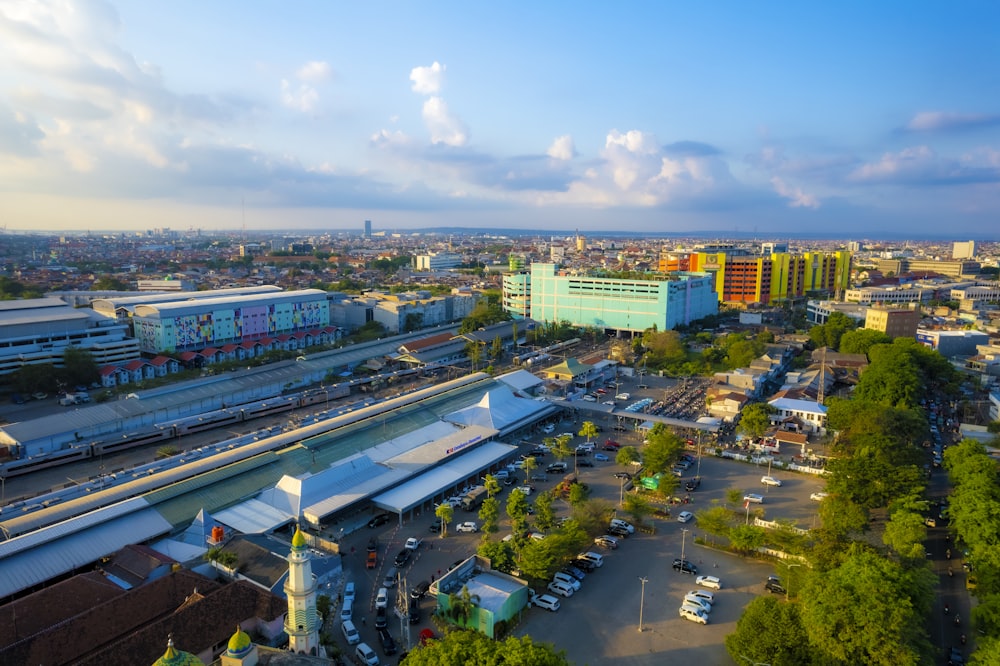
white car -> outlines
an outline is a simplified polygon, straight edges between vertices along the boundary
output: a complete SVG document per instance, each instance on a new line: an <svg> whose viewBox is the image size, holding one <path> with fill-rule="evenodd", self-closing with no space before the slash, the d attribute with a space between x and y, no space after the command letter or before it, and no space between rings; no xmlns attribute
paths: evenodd
<svg viewBox="0 0 1000 666"><path fill-rule="evenodd" d="M704 575L696 577L696 584L704 587L718 590L721 589L721 580L717 577Z"/></svg>
<svg viewBox="0 0 1000 666"><path fill-rule="evenodd" d="M388 591L386 587L382 587L378 590L375 602L375 608L387 608L388 602Z"/></svg>
<svg viewBox="0 0 1000 666"><path fill-rule="evenodd" d="M552 581L547 585L547 589L551 592L566 598L571 597L574 593L574 588L560 581Z"/></svg>
<svg viewBox="0 0 1000 666"><path fill-rule="evenodd" d="M698 623L703 625L708 624L708 616L702 611L701 611L683 606L679 608L679 616L684 619Z"/></svg>
<svg viewBox="0 0 1000 666"><path fill-rule="evenodd" d="M343 598L345 601L349 600L353 602L355 595L355 586L354 582L347 582L344 589L343 594Z"/></svg>
<svg viewBox="0 0 1000 666"><path fill-rule="evenodd" d="M678 514L677 521L682 523L686 523L690 521L694 518L694 514L688 511L683 511Z"/></svg>
<svg viewBox="0 0 1000 666"><path fill-rule="evenodd" d="M558 599L548 594L541 595L536 595L531 598L531 603L552 612L558 611L560 607L560 603Z"/></svg>
<svg viewBox="0 0 1000 666"><path fill-rule="evenodd" d="M690 604L700 608L707 614L711 614L712 605L707 601L689 593L685 595L683 603L686 605Z"/></svg>
<svg viewBox="0 0 1000 666"><path fill-rule="evenodd" d="M421 546L422 540L415 537L411 537L406 540L405 544L405 548L411 550L416 550Z"/></svg>
<svg viewBox="0 0 1000 666"><path fill-rule="evenodd" d="M530 496L532 492L531 487L526 485L522 485L520 486L515 486L512 491L520 492L527 496Z"/></svg>
<svg viewBox="0 0 1000 666"><path fill-rule="evenodd" d="M763 476L761 479L761 484L769 486L780 487L782 484L781 480L778 479L771 476Z"/></svg>
<svg viewBox="0 0 1000 666"><path fill-rule="evenodd" d="M629 400L630 398L630 394L626 392L616 394L615 399L618 400Z"/></svg>
<svg viewBox="0 0 1000 666"><path fill-rule="evenodd" d="M828 493L824 492L815 492L810 495L810 500L815 501L821 501L825 498L828 497Z"/></svg>
<svg viewBox="0 0 1000 666"><path fill-rule="evenodd" d="M579 580L567 573L559 571L553 575L553 582L560 582L571 587L576 591L580 590L582 586Z"/></svg>
<svg viewBox="0 0 1000 666"><path fill-rule="evenodd" d="M613 518L610 522L610 527L615 527L627 530L630 534L634 533L635 529L633 525L624 520L617 518Z"/></svg>
<svg viewBox="0 0 1000 666"><path fill-rule="evenodd" d="M745 502L761 504L765 501L762 495L754 493L747 493L743 498Z"/></svg>
<svg viewBox="0 0 1000 666"><path fill-rule="evenodd" d="M706 590L694 589L696 590L691 590L686 594L685 598L692 596L697 597L706 602L710 605L714 605L715 597L713 593Z"/></svg>
<svg viewBox="0 0 1000 666"><path fill-rule="evenodd" d="M457 532L468 533L473 533L478 532L478 524L472 521L468 521L459 524L455 527Z"/></svg>

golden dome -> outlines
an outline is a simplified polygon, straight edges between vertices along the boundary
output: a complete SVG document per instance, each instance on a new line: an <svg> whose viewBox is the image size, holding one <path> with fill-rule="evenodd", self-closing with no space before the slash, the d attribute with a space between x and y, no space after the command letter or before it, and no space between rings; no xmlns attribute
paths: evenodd
<svg viewBox="0 0 1000 666"><path fill-rule="evenodd" d="M301 549L306 547L307 543L304 535L301 531L297 525L296 530L291 541L293 548Z"/></svg>

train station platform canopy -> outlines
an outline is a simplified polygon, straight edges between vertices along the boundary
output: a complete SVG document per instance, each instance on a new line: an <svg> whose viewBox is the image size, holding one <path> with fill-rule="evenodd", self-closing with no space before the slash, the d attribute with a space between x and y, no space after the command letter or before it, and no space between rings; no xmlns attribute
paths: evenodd
<svg viewBox="0 0 1000 666"><path fill-rule="evenodd" d="M415 478L388 491L375 496L372 501L377 507L399 514L418 506L495 464L516 453L517 447L493 441L482 445Z"/></svg>
<svg viewBox="0 0 1000 666"><path fill-rule="evenodd" d="M502 384L485 393L479 402L446 415L443 419L464 426L477 425L502 432L539 419L552 409L551 403L516 396L508 386Z"/></svg>

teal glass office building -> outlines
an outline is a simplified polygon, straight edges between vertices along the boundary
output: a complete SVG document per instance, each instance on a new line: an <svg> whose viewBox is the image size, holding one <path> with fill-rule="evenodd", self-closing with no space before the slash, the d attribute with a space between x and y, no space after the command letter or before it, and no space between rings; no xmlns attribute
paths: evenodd
<svg viewBox="0 0 1000 666"><path fill-rule="evenodd" d="M504 275L503 306L515 317L550 322L568 321L575 326L630 331L643 331L655 325L659 330L666 330L718 313L718 296L713 289L713 277L707 273L674 273L662 280L645 280L593 277L578 275L558 275L555 263L532 263L529 271Z"/></svg>

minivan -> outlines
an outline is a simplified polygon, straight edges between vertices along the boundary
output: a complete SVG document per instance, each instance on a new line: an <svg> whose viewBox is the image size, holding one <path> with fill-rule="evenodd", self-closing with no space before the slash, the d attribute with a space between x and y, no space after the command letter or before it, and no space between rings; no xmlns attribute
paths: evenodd
<svg viewBox="0 0 1000 666"><path fill-rule="evenodd" d="M591 563L596 567L602 567L604 562L604 558L601 554L589 551L578 555L578 559L582 559Z"/></svg>
<svg viewBox="0 0 1000 666"><path fill-rule="evenodd" d="M347 620L342 623L342 631L345 639L349 645L357 645L360 641L360 635L354 624L351 620Z"/></svg>
<svg viewBox="0 0 1000 666"><path fill-rule="evenodd" d="M345 598L344 600L342 609L340 614L340 618L342 622L352 620L353 610L353 599L349 599Z"/></svg>
<svg viewBox="0 0 1000 666"><path fill-rule="evenodd" d="M356 647L355 656L359 662L368 666L378 666L380 662L376 653L365 643L361 643Z"/></svg>

